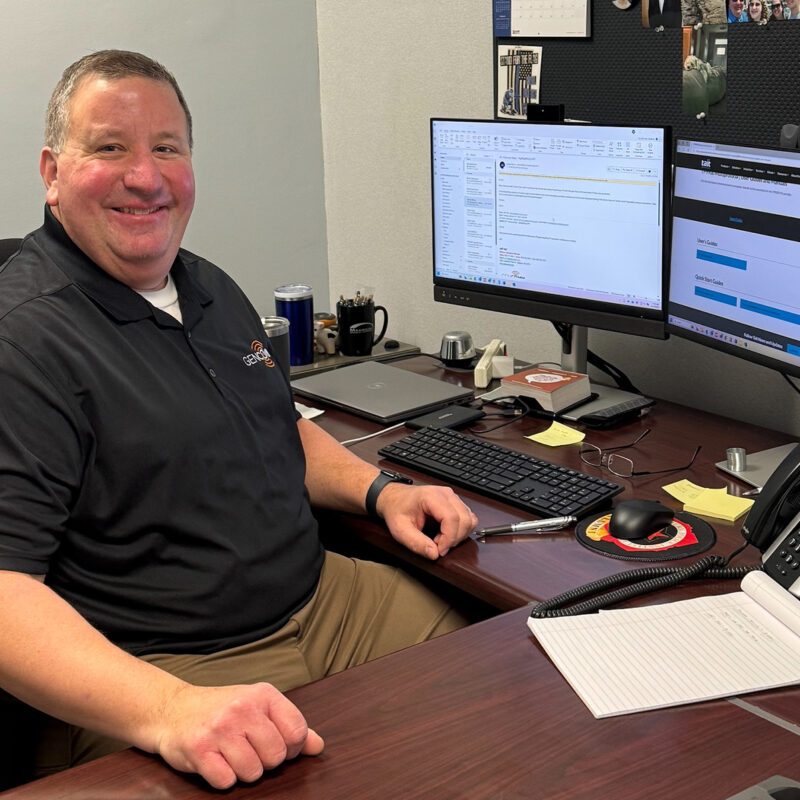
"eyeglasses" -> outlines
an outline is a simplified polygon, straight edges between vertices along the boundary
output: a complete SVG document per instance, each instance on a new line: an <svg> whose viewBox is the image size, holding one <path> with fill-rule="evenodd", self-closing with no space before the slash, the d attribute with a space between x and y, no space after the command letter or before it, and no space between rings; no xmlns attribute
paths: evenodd
<svg viewBox="0 0 800 800"><path fill-rule="evenodd" d="M659 474L682 470L691 467L701 448L699 444L687 465L667 469L650 471L651 470L639 471L635 470L633 460L611 451L617 451L635 446L646 436L650 433L652 429L646 429L637 439L630 444L602 449L592 444L584 442L579 453L581 460L588 465L607 469L611 473L616 476L626 478L637 476Z"/></svg>

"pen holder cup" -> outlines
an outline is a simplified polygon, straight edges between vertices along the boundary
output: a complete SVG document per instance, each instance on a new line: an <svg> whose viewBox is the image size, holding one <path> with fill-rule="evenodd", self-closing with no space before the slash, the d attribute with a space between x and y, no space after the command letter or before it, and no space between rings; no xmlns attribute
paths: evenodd
<svg viewBox="0 0 800 800"><path fill-rule="evenodd" d="M337 343L338 350L344 355L351 356L367 356L371 354L372 348L380 342L385 335L388 323L388 314L384 306L376 306L371 299L358 303L347 301L337 303L338 338ZM383 321L379 335L375 336L375 312L383 312Z"/></svg>

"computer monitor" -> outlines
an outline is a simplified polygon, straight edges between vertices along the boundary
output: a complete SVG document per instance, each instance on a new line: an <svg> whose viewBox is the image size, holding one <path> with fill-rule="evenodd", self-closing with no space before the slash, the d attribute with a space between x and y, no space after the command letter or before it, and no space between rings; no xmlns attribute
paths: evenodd
<svg viewBox="0 0 800 800"><path fill-rule="evenodd" d="M671 274L668 298L668 331L789 375L800 377L800 219L800 151L724 144L680 138L676 143L674 182ZM748 472L753 472L750 482L760 486L764 476L754 477L757 459L748 458ZM766 476L772 470L765 464Z"/></svg>
<svg viewBox="0 0 800 800"><path fill-rule="evenodd" d="M586 373L587 327L665 339L671 141L669 128L653 126L587 125L501 120L465 120L433 118L431 124L434 297L437 301L549 320L574 326L562 360L562 368ZM609 390L609 403L619 402L619 394Z"/></svg>

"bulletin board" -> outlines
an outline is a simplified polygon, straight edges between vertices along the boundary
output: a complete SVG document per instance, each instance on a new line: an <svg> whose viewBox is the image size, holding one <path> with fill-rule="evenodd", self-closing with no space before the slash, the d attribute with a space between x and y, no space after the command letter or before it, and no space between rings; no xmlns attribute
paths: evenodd
<svg viewBox="0 0 800 800"><path fill-rule="evenodd" d="M495 82L497 86L497 45L542 47L538 99L540 104L565 104L565 117L603 124L669 124L674 136L758 145L779 146L781 128L785 123L800 124L800 93L797 83L797 59L800 54L800 21L772 21L763 26L752 23L727 24L727 89L725 113L699 120L693 115L682 113L682 61L684 28L651 29L642 26L641 2L626 11L618 10L610 0L592 0L591 39L552 39L494 38Z"/></svg>

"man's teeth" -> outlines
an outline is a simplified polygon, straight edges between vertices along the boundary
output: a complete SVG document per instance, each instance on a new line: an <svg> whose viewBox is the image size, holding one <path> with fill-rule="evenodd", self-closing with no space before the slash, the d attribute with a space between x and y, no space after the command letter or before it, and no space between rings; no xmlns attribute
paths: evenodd
<svg viewBox="0 0 800 800"><path fill-rule="evenodd" d="M131 208L126 207L122 207L117 210L123 213L138 215L146 215L154 213L159 210L160 207L155 207L147 209Z"/></svg>

